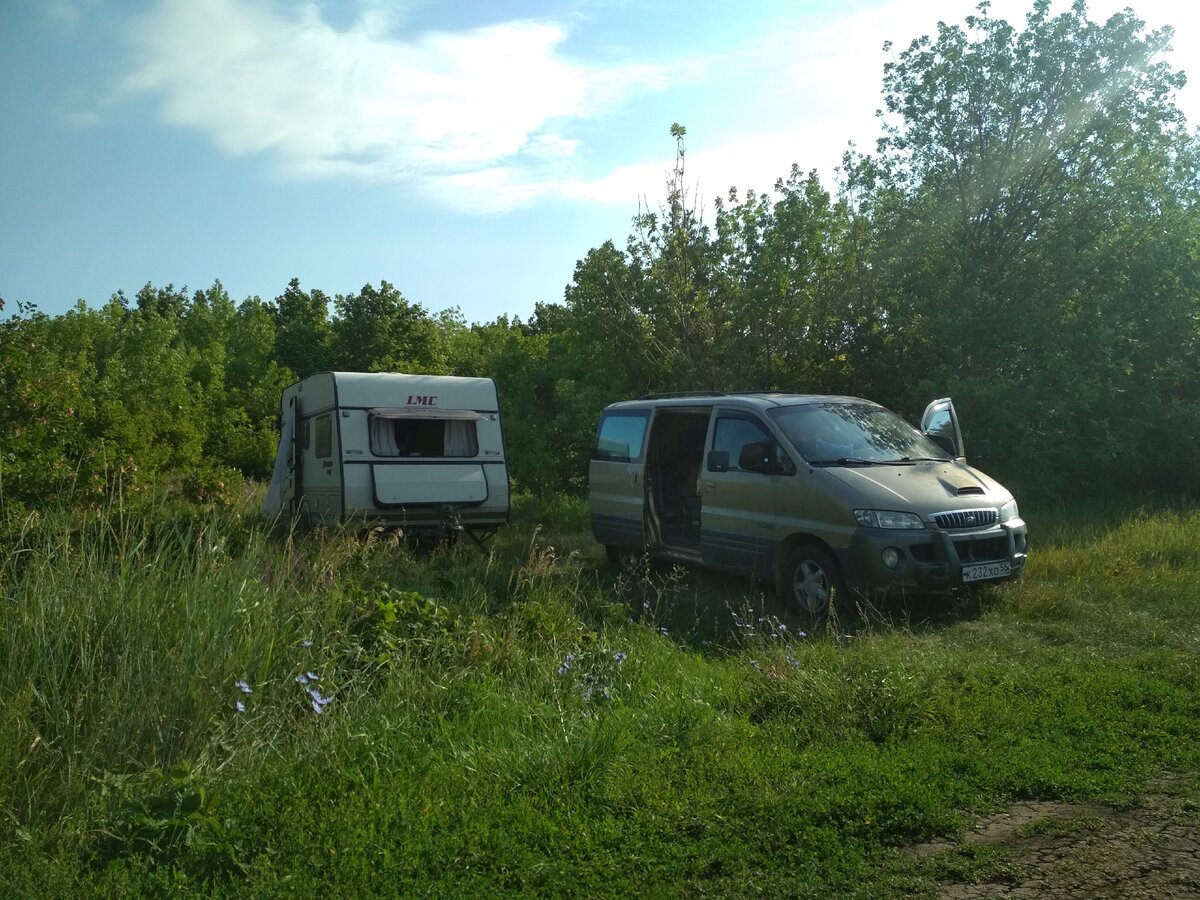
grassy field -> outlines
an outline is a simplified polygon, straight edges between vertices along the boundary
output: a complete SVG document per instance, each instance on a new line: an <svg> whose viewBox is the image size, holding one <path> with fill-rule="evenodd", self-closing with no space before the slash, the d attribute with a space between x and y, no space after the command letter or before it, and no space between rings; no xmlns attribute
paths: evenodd
<svg viewBox="0 0 1200 900"><path fill-rule="evenodd" d="M254 896L922 896L948 875L969 881L1003 862L978 851L926 862L898 851L918 841L960 833L969 817L1023 798L1126 802L1153 776L1200 769L1200 512L1026 508L1035 553L1021 582L813 627L743 580L664 568L621 578L604 568L580 502L557 498L519 502L514 522L484 551L471 544L418 557L389 539L348 533L268 534L245 507L202 517L159 511L134 516L115 506L91 518L68 511L31 522L0 562L0 896L199 894Z"/></svg>

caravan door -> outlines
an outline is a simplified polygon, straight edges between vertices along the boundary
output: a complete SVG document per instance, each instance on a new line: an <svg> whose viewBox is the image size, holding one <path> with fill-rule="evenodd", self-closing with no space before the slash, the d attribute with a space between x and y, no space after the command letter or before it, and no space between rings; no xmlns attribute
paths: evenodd
<svg viewBox="0 0 1200 900"><path fill-rule="evenodd" d="M342 490L340 456L337 423L335 419L336 410L331 409L319 414L306 417L302 421L301 441L302 447L298 453L301 463L299 467L302 486L300 508L311 521L323 521L340 517L342 507Z"/></svg>

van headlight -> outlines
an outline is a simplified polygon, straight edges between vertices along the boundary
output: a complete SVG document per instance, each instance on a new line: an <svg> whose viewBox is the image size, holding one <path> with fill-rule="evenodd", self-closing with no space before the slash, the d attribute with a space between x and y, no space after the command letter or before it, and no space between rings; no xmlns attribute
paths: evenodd
<svg viewBox="0 0 1200 900"><path fill-rule="evenodd" d="M886 510L860 509L854 511L854 515L860 526L888 529L920 529L925 526L920 517L912 513Z"/></svg>
<svg viewBox="0 0 1200 900"><path fill-rule="evenodd" d="M1000 522L1005 522L1018 517L1019 513L1017 503L1015 499L1011 499L1001 506L998 511L998 518Z"/></svg>

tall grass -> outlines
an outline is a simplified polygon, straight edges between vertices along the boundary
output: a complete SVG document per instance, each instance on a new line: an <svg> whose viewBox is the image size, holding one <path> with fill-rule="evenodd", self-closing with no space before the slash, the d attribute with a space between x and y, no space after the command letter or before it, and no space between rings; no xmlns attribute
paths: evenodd
<svg viewBox="0 0 1200 900"><path fill-rule="evenodd" d="M117 504L90 518L68 509L29 524L0 564L0 894L222 892L268 895L634 894L903 895L931 890L928 873L894 864L893 847L961 827L963 814L1023 796L1121 798L1162 768L1196 769L1199 731L1200 515L1177 511L1098 516L1073 528L1050 524L1022 582L934 602L910 603L816 629L745 580L652 567L631 578L604 570L578 501L521 499L514 524L483 549L470 543L418 556L388 535L268 529L254 518L249 495L237 509L191 515L165 506L133 515Z"/></svg>

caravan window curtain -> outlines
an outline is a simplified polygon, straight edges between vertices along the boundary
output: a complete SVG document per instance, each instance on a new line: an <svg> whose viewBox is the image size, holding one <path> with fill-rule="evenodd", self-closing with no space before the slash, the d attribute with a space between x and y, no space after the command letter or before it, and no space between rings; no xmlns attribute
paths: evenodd
<svg viewBox="0 0 1200 900"><path fill-rule="evenodd" d="M377 456L396 456L400 455L395 438L395 421L390 419L371 416L369 420L369 439L372 453Z"/></svg>
<svg viewBox="0 0 1200 900"><path fill-rule="evenodd" d="M476 422L483 418L480 414L467 410L426 410L376 409L371 411L369 422L370 444L373 455L380 457L423 458L471 458L479 455Z"/></svg>
<svg viewBox="0 0 1200 900"><path fill-rule="evenodd" d="M475 422L469 421L454 420L445 422L444 455L448 457L473 457L478 455L478 445Z"/></svg>

